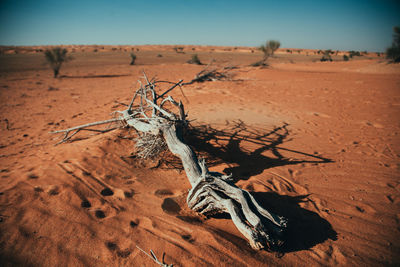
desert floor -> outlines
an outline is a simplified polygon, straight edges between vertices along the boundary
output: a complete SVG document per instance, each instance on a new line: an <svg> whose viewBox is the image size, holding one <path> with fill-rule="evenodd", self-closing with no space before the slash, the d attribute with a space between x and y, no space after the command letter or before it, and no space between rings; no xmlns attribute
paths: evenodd
<svg viewBox="0 0 400 267"><path fill-rule="evenodd" d="M220 50L201 48L178 53L167 47L149 47L135 52L137 58L136 65L130 66L129 51L77 51L72 53L74 60L61 67L61 78L54 78L41 53L0 54L0 252L2 265L65 266L157 266L137 246L148 252L151 248L160 259L165 252L165 262L177 266L331 266L379 266L400 264L400 182L399 178L400 138L400 65L387 64L382 58L362 57L345 62L336 57L334 62L318 62L319 55L278 53L268 68L248 67L262 57L259 52L229 49ZM218 66L236 66L231 80L197 83L172 91L172 96L183 101L192 124L201 134L191 142L196 152L205 157L211 170L232 174L239 179L236 185L251 192L263 206L289 218L288 240L281 253L253 250L228 217L205 218L188 209L185 199L190 185L178 162L168 152L162 155L163 160L141 162L135 158L134 130L119 129L102 134L80 132L73 141L55 146L61 137L48 132L113 117L111 112L125 108L145 71L148 76L175 82L181 79L188 82L205 67L185 63L195 51L206 65L214 58Z"/></svg>

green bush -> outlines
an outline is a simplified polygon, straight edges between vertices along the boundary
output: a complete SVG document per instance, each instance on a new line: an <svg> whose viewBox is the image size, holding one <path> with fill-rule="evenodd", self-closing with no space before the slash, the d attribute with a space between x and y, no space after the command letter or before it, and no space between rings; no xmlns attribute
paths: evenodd
<svg viewBox="0 0 400 267"><path fill-rule="evenodd" d="M135 54L132 52L130 54L131 60L130 65L134 65L135 63L136 58L137 58Z"/></svg>
<svg viewBox="0 0 400 267"><path fill-rule="evenodd" d="M323 53L323 55L321 59L319 60L323 62L326 61L332 61L331 54L334 53L330 50L325 50Z"/></svg>
<svg viewBox="0 0 400 267"><path fill-rule="evenodd" d="M199 60L201 59L199 59L197 54L193 54L191 59L186 62L190 64L202 65L201 61Z"/></svg>
<svg viewBox="0 0 400 267"><path fill-rule="evenodd" d="M57 47L50 49L46 49L44 53L47 61L50 65L53 70L54 76L54 78L56 78L63 63L72 60L72 57L68 56L67 53L68 53L67 49L59 47Z"/></svg>
<svg viewBox="0 0 400 267"><path fill-rule="evenodd" d="M398 26L393 28L394 33L393 36L393 42L391 47L387 48L386 53L386 57L390 60L395 63L399 63L400 61L400 27Z"/></svg>
<svg viewBox="0 0 400 267"><path fill-rule="evenodd" d="M263 59L260 61L251 64L251 66L267 66L266 62L269 57L272 56L273 56L274 53L280 46L281 45L279 41L274 40L270 40L266 42L266 45L262 45L258 48L264 53Z"/></svg>
<svg viewBox="0 0 400 267"><path fill-rule="evenodd" d="M349 61L349 57L347 55L343 55L343 60L345 61Z"/></svg>
<svg viewBox="0 0 400 267"><path fill-rule="evenodd" d="M349 57L351 58L355 56L361 56L361 53L359 51L355 51L351 50L353 51L349 51Z"/></svg>

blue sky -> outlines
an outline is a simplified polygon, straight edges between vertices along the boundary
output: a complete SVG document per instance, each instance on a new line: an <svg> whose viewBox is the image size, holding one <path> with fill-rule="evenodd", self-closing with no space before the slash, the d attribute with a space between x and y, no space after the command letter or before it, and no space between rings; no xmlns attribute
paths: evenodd
<svg viewBox="0 0 400 267"><path fill-rule="evenodd" d="M0 45L47 45L70 44L109 44L113 45L124 44L132 45L151 44L184 44L246 46L258 46L271 39L280 40L282 47L295 48L383 51L392 43L392 27L400 24L400 1L383 0L313 1L278 0L274 1L248 0L241 1L231 0L144 0L140 1L130 0L78 0L0 0Z"/></svg>

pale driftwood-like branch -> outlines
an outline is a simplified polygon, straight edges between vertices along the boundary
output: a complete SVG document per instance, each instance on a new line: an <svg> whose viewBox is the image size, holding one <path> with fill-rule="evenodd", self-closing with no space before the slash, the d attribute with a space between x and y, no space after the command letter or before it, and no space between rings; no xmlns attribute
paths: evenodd
<svg viewBox="0 0 400 267"><path fill-rule="evenodd" d="M173 264L171 264L169 265L164 262L164 259L165 253L163 253L163 257L162 262L159 261L155 254L151 249L150 251L151 255L146 252L138 246L136 245L137 248L150 258L156 263L163 267L173 267Z"/></svg>
<svg viewBox="0 0 400 267"><path fill-rule="evenodd" d="M116 119L107 121L121 121L125 125L132 127L140 133L139 138L143 137L138 144L143 149L142 157L146 158L155 154L166 144L169 150L180 159L191 186L187 199L188 206L196 212L206 215L229 213L233 222L238 229L248 240L253 249L275 249L284 243L284 232L287 226L287 220L268 211L259 205L253 196L248 192L238 187L232 183L232 177L217 173L209 172L204 159L198 160L196 153L183 141L183 133L187 125L186 116L183 104L174 100L171 96L167 96L168 92L181 85L182 81L175 83L161 94L156 93L157 81L150 81L145 77L147 85L142 85L136 92L127 110L116 112L121 115ZM54 132L55 133L68 133L72 131L84 129L84 125ZM88 127L106 122L104 121L85 125ZM140 98L134 108L135 100L139 94ZM171 108L177 109L177 113L171 112ZM147 112L152 110L151 117ZM163 141L159 140L161 135Z"/></svg>
<svg viewBox="0 0 400 267"><path fill-rule="evenodd" d="M78 133L82 130L93 131L102 132L106 132L111 130L113 129L98 130L89 128L95 126L99 125L108 124L121 121L121 119L119 118L116 118L112 119L101 121L86 124L77 126L70 128L67 129L50 132L50 133L54 134L59 133L64 133L63 139L56 144L60 144L69 140ZM73 133L70 135L71 131Z"/></svg>

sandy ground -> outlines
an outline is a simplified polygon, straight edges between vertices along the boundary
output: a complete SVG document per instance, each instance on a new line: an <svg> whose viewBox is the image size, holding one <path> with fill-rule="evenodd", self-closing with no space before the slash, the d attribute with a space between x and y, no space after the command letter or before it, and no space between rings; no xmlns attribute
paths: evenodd
<svg viewBox="0 0 400 267"><path fill-rule="evenodd" d="M168 49L137 51L137 65L129 66L129 51L79 52L74 54L75 59L61 68L61 78L54 79L41 54L13 54L0 56L0 253L2 265L47 266L157 266L137 246L148 252L151 248L160 259L165 252L165 262L177 266L332 266L379 266L399 264L400 198L399 164L400 150L400 66L389 65L380 59L362 58L347 62L316 62L318 55L280 55L270 60L270 68L254 68L247 65L260 58L260 53L247 51L208 51L204 48L180 54ZM188 209L185 200L190 186L178 163L166 153L167 163L140 162L134 158L133 132L127 129L116 130L103 134L82 133L72 142L54 146L60 138L48 132L111 117L110 112L124 109L123 103L128 103L144 69L148 76L170 81L191 80L204 66L184 64L195 51L206 64L214 57L219 65L238 65L233 80L196 83L183 88L184 95L178 90L171 92L175 98L182 99L193 123L202 136L191 143L196 151L206 157L211 170L231 173L240 179L236 185L251 192L263 206L290 218L289 233L283 256L265 251L253 251L228 217L205 218Z"/></svg>

